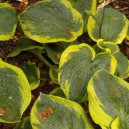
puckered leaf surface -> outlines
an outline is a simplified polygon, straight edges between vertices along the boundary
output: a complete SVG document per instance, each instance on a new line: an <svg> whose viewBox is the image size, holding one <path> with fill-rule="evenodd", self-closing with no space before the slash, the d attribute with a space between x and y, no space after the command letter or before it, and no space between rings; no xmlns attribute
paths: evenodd
<svg viewBox="0 0 129 129"><path fill-rule="evenodd" d="M4 62L1 59L0 61L0 122L9 123L20 121L20 119L23 113L29 104L31 99L31 95L30 88L28 81L26 77L21 69L17 67Z"/></svg>
<svg viewBox="0 0 129 129"><path fill-rule="evenodd" d="M62 41L69 42L74 41L77 37L81 35L83 31L83 21L82 16L78 11L73 8L69 1L63 0L43 0L34 4L21 13L19 16L20 23L24 32L28 37L41 43L46 43Z"/></svg>
<svg viewBox="0 0 129 129"><path fill-rule="evenodd" d="M90 113L93 120L103 128L101 129L108 129L106 128L117 129L128 129L129 127L129 120L128 122L129 116L129 101L128 103L129 97L129 85L127 82L120 78L116 76L111 74L108 72L104 70L99 70L101 71L97 71L92 77L89 83L87 88L88 92L89 108Z"/></svg>
<svg viewBox="0 0 129 129"><path fill-rule="evenodd" d="M63 53L61 56L59 68L59 73L58 77L59 83L65 94L68 99L73 100L79 102L86 100L87 92L87 90L86 90L88 82L91 77L97 70L101 69L105 69L112 73L114 73L116 68L116 61L114 57L110 54L106 52L102 53L100 53L96 55L94 49L88 45L86 44L81 44L79 45L72 45L67 48Z"/></svg>
<svg viewBox="0 0 129 129"><path fill-rule="evenodd" d="M51 95L46 95L41 93L37 100L36 101L33 107L32 106L31 114L30 119L31 117L31 124L33 129L93 129L93 128L89 122L86 116L85 112L82 107L78 104L67 99Z"/></svg>

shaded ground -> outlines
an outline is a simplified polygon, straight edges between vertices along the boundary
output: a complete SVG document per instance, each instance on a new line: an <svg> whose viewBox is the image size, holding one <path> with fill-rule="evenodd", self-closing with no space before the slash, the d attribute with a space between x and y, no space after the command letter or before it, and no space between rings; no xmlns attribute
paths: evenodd
<svg viewBox="0 0 129 129"><path fill-rule="evenodd" d="M32 106L34 102L38 96L40 92L46 93L46 94L51 92L57 85L51 84L51 80L49 80L49 77L48 73L48 69L43 62L42 62L33 55L27 52L23 52L14 58L12 58L8 59L8 63L15 65L19 67L21 67L29 60L32 62L37 63L35 64L39 67L41 74L41 78L47 78L48 80L44 81L45 80L41 80L40 86L36 90L32 91L32 93L34 96L31 103L28 108L25 112L23 116L28 116ZM0 42L0 58L4 59L12 50L14 46L15 46L18 39L20 37L24 34L23 33L20 27L18 25L14 38L8 41ZM0 0L0 2L7 2L11 4L17 11L18 13L23 11L26 7L27 6L32 4L38 1L39 0L29 0L28 3L22 4L24 3L19 2L20 0L19 1L13 0ZM129 19L129 0L119 0L117 1L112 3L111 5L118 10L122 11ZM128 41L125 39L121 45L119 45L121 50L128 59L129 59L129 41ZM85 34L79 38L81 39L81 40L90 44L91 45L95 44L94 43L89 37L87 34ZM14 129L12 128L16 125L14 124L6 124L0 123L0 129ZM87 115L88 114L87 109L87 104L82 104L82 105L86 111ZM99 129L101 128L97 125L93 124L95 127L95 129ZM127 81L129 80L128 78Z"/></svg>

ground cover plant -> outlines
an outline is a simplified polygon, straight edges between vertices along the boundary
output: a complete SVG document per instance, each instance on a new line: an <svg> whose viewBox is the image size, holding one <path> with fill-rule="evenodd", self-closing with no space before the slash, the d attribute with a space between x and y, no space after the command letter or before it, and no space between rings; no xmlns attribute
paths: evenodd
<svg viewBox="0 0 129 129"><path fill-rule="evenodd" d="M37 1L29 6L28 7L29 1L25 0L26 1L21 1L19 6L21 10L15 10L13 5L4 1L5 2L0 3L0 39L1 43L16 41L16 43L12 50L3 58L0 58L0 120L3 129L4 127L16 129L64 129L95 129L99 128L106 129L129 129L129 124L128 120L129 114L128 103L129 93L129 84L126 80L129 76L129 62L125 55L120 50L120 46L124 40L129 40L129 22L128 17L118 10L113 8L111 5L119 3L118 1L111 1L81 0L47 0ZM30 56L28 57L26 63L22 62L21 66L17 66L10 62L10 60L14 59L22 53L25 53L25 57L29 54L33 55L38 60L47 66L49 77L43 77L42 74L43 70L36 64L36 61L32 62ZM48 81L53 85L53 89L48 93L42 92L43 86L41 86L41 82L45 82ZM83 36L87 35L94 45L91 45L87 40L83 40ZM20 29L20 35L17 31L16 28ZM8 124L12 126L7 127Z"/></svg>

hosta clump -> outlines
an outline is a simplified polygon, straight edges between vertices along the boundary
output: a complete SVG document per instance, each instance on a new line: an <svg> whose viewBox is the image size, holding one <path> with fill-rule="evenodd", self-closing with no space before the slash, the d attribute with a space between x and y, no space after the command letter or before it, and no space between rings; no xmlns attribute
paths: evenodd
<svg viewBox="0 0 129 129"><path fill-rule="evenodd" d="M70 2L65 0L42 0L44 1L40 1L33 5L28 8L19 15L19 20L22 28L26 36L27 36L32 39L41 43L47 43L52 42L63 41L68 42L73 41L78 38L77 37L81 35L83 31L83 25L84 25L83 21L82 16L77 10L73 8Z"/></svg>
<svg viewBox="0 0 129 129"><path fill-rule="evenodd" d="M115 72L116 66L116 59L109 53L107 51L96 54L93 48L86 44L82 44L78 45L72 45L67 48L63 53L61 56L59 67L59 72L58 77L59 83L65 94L67 98L68 99L73 100L77 102L81 102L86 100L87 96L87 85L89 80L96 71L101 69L105 69L110 72L113 73Z"/></svg>
<svg viewBox="0 0 129 129"><path fill-rule="evenodd" d="M89 82L88 87L88 92L89 108L92 119L104 129L110 128L113 129L127 129L129 128L129 124L128 120L129 116L129 101L128 103L129 97L129 85L127 82L116 76L111 74L108 72L104 70L100 70L102 71L98 71L94 74Z"/></svg>
<svg viewBox="0 0 129 129"><path fill-rule="evenodd" d="M17 16L15 11L9 4L5 3L0 3L0 41L3 41L8 40L12 38L15 32L17 23L18 21Z"/></svg>

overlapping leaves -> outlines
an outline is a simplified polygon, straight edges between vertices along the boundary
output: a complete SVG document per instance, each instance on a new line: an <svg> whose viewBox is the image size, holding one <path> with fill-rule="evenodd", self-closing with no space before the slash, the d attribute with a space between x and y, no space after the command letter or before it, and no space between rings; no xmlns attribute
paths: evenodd
<svg viewBox="0 0 129 129"><path fill-rule="evenodd" d="M65 94L68 99L73 100L79 102L86 100L87 92L86 90L88 82L91 77L97 70L101 69L105 69L110 72L113 73L115 72L116 66L116 61L114 57L109 53L106 52L100 53L96 55L94 49L88 45L84 44L79 44L81 45L72 45L67 48L63 53L60 60L59 71L59 83Z"/></svg>
<svg viewBox="0 0 129 129"><path fill-rule="evenodd" d="M96 11L96 7L97 1L95 0L69 0L72 4L74 8L82 14L84 22L84 32L88 31L87 30L87 24L89 16L90 15L85 12L87 10L91 12L95 12Z"/></svg>

